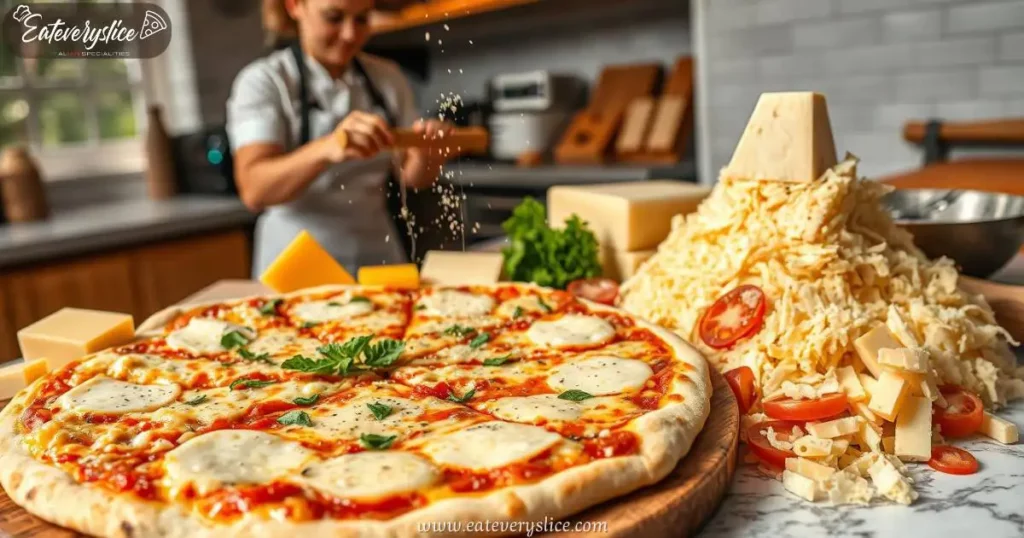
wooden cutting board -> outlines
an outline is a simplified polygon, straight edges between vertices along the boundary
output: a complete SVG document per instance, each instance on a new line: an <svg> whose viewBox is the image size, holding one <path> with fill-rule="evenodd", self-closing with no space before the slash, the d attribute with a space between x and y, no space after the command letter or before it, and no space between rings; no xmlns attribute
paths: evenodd
<svg viewBox="0 0 1024 538"><path fill-rule="evenodd" d="M713 391L710 415L689 453L665 479L654 485L592 508L564 521L577 522L592 522L594 532L534 532L534 536L549 538L581 537L606 538L624 538L641 536L645 538L673 538L692 534L715 510L730 483L736 467L739 424L738 405L724 378L713 370L711 376ZM51 524L32 515L17 505L0 488L0 538L60 538L84 536ZM183 300L182 304L221 300L262 293L268 291L262 285L251 281L235 280L219 282Z"/></svg>

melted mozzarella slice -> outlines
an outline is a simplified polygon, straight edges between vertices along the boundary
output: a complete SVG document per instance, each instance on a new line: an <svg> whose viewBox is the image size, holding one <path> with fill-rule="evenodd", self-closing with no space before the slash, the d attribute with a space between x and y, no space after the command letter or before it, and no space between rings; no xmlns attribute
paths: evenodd
<svg viewBox="0 0 1024 538"><path fill-rule="evenodd" d="M555 304L553 300L547 301L540 297L528 295L523 295L503 302L497 307L496 314L504 318L514 318L517 310L521 313L546 313L550 312L550 308ZM544 305L549 306L546 309Z"/></svg>
<svg viewBox="0 0 1024 538"><path fill-rule="evenodd" d="M182 349L195 353L212 353L226 350L221 344L222 337L229 332L235 331L241 334L248 340L252 340L256 335L252 329L223 321L209 318L192 318L186 326L170 333L166 339L168 346L174 349Z"/></svg>
<svg viewBox="0 0 1024 538"><path fill-rule="evenodd" d="M561 441L561 437L541 427L501 422L485 422L430 441L423 445L422 450L436 462L449 465L473 469L489 469L503 467L516 462L525 461L548 449Z"/></svg>
<svg viewBox="0 0 1024 538"><path fill-rule="evenodd" d="M557 347L599 344L608 341L616 332L610 323L598 317L569 314L552 321L539 321L532 324L527 332L528 338L536 344Z"/></svg>
<svg viewBox="0 0 1024 538"><path fill-rule="evenodd" d="M453 290L441 290L421 298L420 304L426 308L422 312L427 315L435 315L449 317L467 317L482 316L491 312L495 305L494 299L488 296Z"/></svg>
<svg viewBox="0 0 1024 538"><path fill-rule="evenodd" d="M317 323L347 319L368 314L374 310L374 304L369 301L358 300L345 303L334 301L314 301L297 304L292 310L295 316L303 321Z"/></svg>
<svg viewBox="0 0 1024 538"><path fill-rule="evenodd" d="M85 413L124 413L146 411L160 408L171 403L177 398L181 391L179 385L143 385L125 382L101 376L92 379L73 388L60 397L61 406L74 412Z"/></svg>
<svg viewBox="0 0 1024 538"><path fill-rule="evenodd" d="M598 356L589 359L562 364L554 369L547 379L547 384L556 391L581 390L595 396L613 394L641 388L653 372L649 365L642 361L609 356Z"/></svg>
<svg viewBox="0 0 1024 538"><path fill-rule="evenodd" d="M319 340L297 336L291 333L282 331L265 333L245 347L252 353L257 355L265 353L271 356L283 356L290 357L298 354L309 357L317 357L317 349L324 345Z"/></svg>
<svg viewBox="0 0 1024 538"><path fill-rule="evenodd" d="M358 438L363 434L373 434L386 436L395 435L402 435L416 428L418 424L412 420L423 413L424 409L420 404L408 399L396 397L364 397L354 399L340 407L320 407L310 414L314 430L331 437ZM383 419L377 419L369 407L371 403L391 407L391 413Z"/></svg>
<svg viewBox="0 0 1024 538"><path fill-rule="evenodd" d="M269 433L249 430L219 430L200 435L189 440L167 453L165 460L166 476L171 486L176 489L192 483L200 495L224 485L259 483L269 482L279 477L292 474L314 455L298 443L287 441Z"/></svg>
<svg viewBox="0 0 1024 538"><path fill-rule="evenodd" d="M582 416L583 408L576 402L560 399L555 394L545 394L525 397L508 397L489 402L484 405L485 409L498 418L512 421L533 423L543 421L576 421Z"/></svg>
<svg viewBox="0 0 1024 538"><path fill-rule="evenodd" d="M419 490L435 484L440 475L439 470L428 461L411 453L394 451L366 452L349 454L312 464L301 472L305 482L317 489L338 497L347 498L373 498Z"/></svg>

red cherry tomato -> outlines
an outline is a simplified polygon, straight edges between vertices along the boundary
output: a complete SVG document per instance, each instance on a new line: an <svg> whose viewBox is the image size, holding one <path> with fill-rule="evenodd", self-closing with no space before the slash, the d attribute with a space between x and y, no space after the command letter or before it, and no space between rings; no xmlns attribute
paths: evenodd
<svg viewBox="0 0 1024 538"><path fill-rule="evenodd" d="M756 397L754 379L754 375L751 369L745 366L741 366L725 373L724 376L736 398L738 402L741 414L746 414L753 404Z"/></svg>
<svg viewBox="0 0 1024 538"><path fill-rule="evenodd" d="M737 341L760 330L766 307L765 295L759 287L751 285L742 285L730 291L718 299L706 310L699 324L700 338L709 346L716 349L727 348Z"/></svg>
<svg viewBox="0 0 1024 538"><path fill-rule="evenodd" d="M973 455L962 449L946 445L933 446L931 458L928 463L932 468L940 472L957 475L968 475L977 472L979 467L979 463Z"/></svg>
<svg viewBox="0 0 1024 538"><path fill-rule="evenodd" d="M619 288L618 284L612 280L607 278L592 278L588 279L575 280L568 285L567 289L572 295L598 303L608 305L613 305L618 296Z"/></svg>
<svg viewBox="0 0 1024 538"><path fill-rule="evenodd" d="M782 399L763 402L764 413L773 419L803 422L818 420L833 417L842 413L847 409L848 401L846 395L842 393L834 393L812 400L802 400Z"/></svg>
<svg viewBox="0 0 1024 538"><path fill-rule="evenodd" d="M796 426L803 435L803 430L796 423L783 421L767 421L751 425L747 432L748 445L752 453L766 465L776 469L785 469L785 459L795 457L792 451L778 449L772 446L763 432L772 427L779 441L792 441L792 428Z"/></svg>
<svg viewBox="0 0 1024 538"><path fill-rule="evenodd" d="M934 421L941 426L941 435L948 438L956 438L969 436L976 432L981 426L983 421L983 403L979 397L957 386L944 386L939 388L947 403L947 408L934 407Z"/></svg>

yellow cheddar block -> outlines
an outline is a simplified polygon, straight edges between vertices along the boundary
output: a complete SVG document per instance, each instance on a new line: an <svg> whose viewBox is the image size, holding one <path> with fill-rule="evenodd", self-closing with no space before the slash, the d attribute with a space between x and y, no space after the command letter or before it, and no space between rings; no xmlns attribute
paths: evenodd
<svg viewBox="0 0 1024 538"><path fill-rule="evenodd" d="M844 417L825 422L813 423L807 423L806 428L809 434L816 437L826 439L831 439L842 436L855 434L859 429L859 421L857 417Z"/></svg>
<svg viewBox="0 0 1024 538"><path fill-rule="evenodd" d="M26 379L24 372L24 363L19 361L0 368L0 400L6 400L11 398L19 391L27 386Z"/></svg>
<svg viewBox="0 0 1024 538"><path fill-rule="evenodd" d="M912 349L908 348L884 348L879 350L878 359L879 364L884 367L888 367L913 373L922 374L926 373L929 365L929 358L927 352L921 349L917 348Z"/></svg>
<svg viewBox="0 0 1024 538"><path fill-rule="evenodd" d="M872 412L868 407L868 402L855 402L851 405L856 414L865 419L869 423L880 426L884 420Z"/></svg>
<svg viewBox="0 0 1024 538"><path fill-rule="evenodd" d="M837 369L837 377L841 388L850 402L859 402L867 400L868 396L857 374L852 366L845 366Z"/></svg>
<svg viewBox="0 0 1024 538"><path fill-rule="evenodd" d="M279 293L285 293L315 286L334 284L354 284L356 280L304 229L277 257L260 277L261 282Z"/></svg>
<svg viewBox="0 0 1024 538"><path fill-rule="evenodd" d="M395 265L367 266L360 267L358 273L358 284L366 286L380 286L401 289L415 289L419 287L420 283L419 273L415 264L397 264Z"/></svg>
<svg viewBox="0 0 1024 538"><path fill-rule="evenodd" d="M46 359L50 365L62 366L87 354L130 342L134 337L134 323L132 317L127 314L72 308L64 308L18 331L18 338L23 358L28 362Z"/></svg>
<svg viewBox="0 0 1024 538"><path fill-rule="evenodd" d="M655 254L656 250L635 251L631 252L615 251L607 249L601 249L599 258L603 268L603 276L621 282L633 276L642 264Z"/></svg>
<svg viewBox="0 0 1024 538"><path fill-rule="evenodd" d="M910 384L903 378L893 372L886 370L880 376L868 406L873 413L891 422L895 421L900 409L911 390Z"/></svg>
<svg viewBox="0 0 1024 538"><path fill-rule="evenodd" d="M931 456L932 422L932 406L929 398L912 396L907 398L897 418L893 453L903 461L928 461Z"/></svg>
<svg viewBox="0 0 1024 538"><path fill-rule="evenodd" d="M879 325L858 338L854 342L854 347L857 352L858 356L866 368L876 378L880 376L882 369L878 362L878 355L880 350L889 348L894 349L903 347L895 338L891 331L884 325Z"/></svg>
<svg viewBox="0 0 1024 538"><path fill-rule="evenodd" d="M32 383L37 379L43 376L49 371L47 361L46 359L29 362L25 364L22 371L24 380L26 386Z"/></svg>
<svg viewBox="0 0 1024 538"><path fill-rule="evenodd" d="M425 285L478 285L493 284L500 281L503 265L503 259L501 253L495 252L479 252L441 251L435 250L426 252L420 273L420 282Z"/></svg>
<svg viewBox="0 0 1024 538"><path fill-rule="evenodd" d="M858 375L858 379L863 389L866 394L867 399L870 399L871 395L876 389L877 383L877 379L866 373L862 373Z"/></svg>

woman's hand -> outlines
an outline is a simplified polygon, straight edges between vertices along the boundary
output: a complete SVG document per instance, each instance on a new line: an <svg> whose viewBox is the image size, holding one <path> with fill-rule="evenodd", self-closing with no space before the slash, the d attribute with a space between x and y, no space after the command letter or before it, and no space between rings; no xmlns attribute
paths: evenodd
<svg viewBox="0 0 1024 538"><path fill-rule="evenodd" d="M414 132L423 136L428 140L438 140L437 143L425 148L407 148L404 161L406 165L401 178L406 185L415 188L422 188L430 185L437 179L441 167L446 160L455 156L451 151L444 148L443 139L452 132L453 127L450 123L432 119L421 119L412 126Z"/></svg>
<svg viewBox="0 0 1024 538"><path fill-rule="evenodd" d="M368 159L389 148L393 145L393 139L386 121L378 115L361 111L352 111L341 121L332 133L320 139L324 157L330 162L335 163L351 159Z"/></svg>

